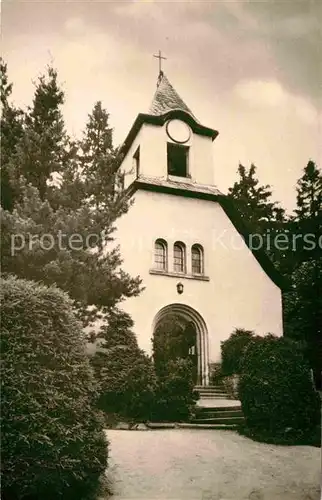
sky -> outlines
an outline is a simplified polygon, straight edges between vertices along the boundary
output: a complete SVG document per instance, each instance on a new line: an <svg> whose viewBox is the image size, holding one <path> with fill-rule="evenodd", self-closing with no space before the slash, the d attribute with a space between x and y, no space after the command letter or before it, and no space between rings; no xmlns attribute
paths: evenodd
<svg viewBox="0 0 322 500"><path fill-rule="evenodd" d="M23 108L31 103L35 81L45 70L47 64L52 64L58 71L59 80L66 94L64 114L68 131L79 137L96 100L101 100L110 115L110 122L114 129L115 146L123 141L138 113L147 112L155 90L159 63L153 56L160 49L167 59L163 64L163 69L171 83L201 123L220 132L213 146L215 176L217 187L225 193L237 178L238 163L248 166L255 162L260 183L272 185L274 200L279 201L289 212L295 207L295 185L309 159L322 166L322 2L318 0L196 1L192 2L162 1L51 1L5 0L2 4L2 55L8 65L9 78L13 83L13 101Z"/></svg>

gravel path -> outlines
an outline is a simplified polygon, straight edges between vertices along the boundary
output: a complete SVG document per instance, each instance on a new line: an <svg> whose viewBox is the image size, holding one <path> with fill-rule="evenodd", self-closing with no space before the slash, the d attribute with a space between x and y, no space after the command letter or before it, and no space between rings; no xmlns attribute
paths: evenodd
<svg viewBox="0 0 322 500"><path fill-rule="evenodd" d="M109 430L107 434L110 442L110 465L108 475L112 482L113 500L237 500L241 499L262 500L319 500L320 460L320 449L306 446L290 447L268 445L254 442L232 431L176 429L172 430L132 431Z"/></svg>

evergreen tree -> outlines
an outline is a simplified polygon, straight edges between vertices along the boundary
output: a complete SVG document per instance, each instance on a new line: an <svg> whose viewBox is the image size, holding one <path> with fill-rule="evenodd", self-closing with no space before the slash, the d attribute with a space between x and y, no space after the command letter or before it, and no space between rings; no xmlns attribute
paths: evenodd
<svg viewBox="0 0 322 500"><path fill-rule="evenodd" d="M117 175L118 159L112 144L112 131L108 124L108 115L100 105L96 105L87 125L83 140L79 143L69 141L65 130L60 109L65 97L57 86L57 72L49 67L47 77L41 77L36 88L33 105L28 111L22 136L12 160L18 170L21 195L11 208L2 212L2 272L14 274L22 278L40 281L48 285L54 283L68 293L74 301L82 320L86 324L99 316L108 314L123 298L139 294L141 279L131 277L121 269L122 260L118 248L114 245L112 236L115 220L128 209L128 201L121 188L114 190ZM50 179L55 172L60 173L60 182L51 186Z"/></svg>
<svg viewBox="0 0 322 500"><path fill-rule="evenodd" d="M263 239L263 248L276 264L280 266L284 255L276 248L269 241L273 241L276 234L284 231L285 215L285 211L275 202L271 201L272 192L270 185L259 185L259 181L256 177L256 167L253 163L248 170L241 163L238 168L239 179L234 184L228 191L228 198L232 199L246 227L251 234L259 234Z"/></svg>
<svg viewBox="0 0 322 500"><path fill-rule="evenodd" d="M65 99L64 92L60 89L57 78L57 72L53 67L48 67L46 74L41 76L36 84L35 92L32 105L26 114L23 138L19 145L17 159L21 173L29 184L30 183L38 189L41 199L44 200L46 195L48 181L52 180L52 175L63 171L69 158L69 139L66 132L62 112L62 108Z"/></svg>
<svg viewBox="0 0 322 500"><path fill-rule="evenodd" d="M88 117L88 121L82 139L79 143L79 150L78 154L79 168L83 182L83 193L87 206L89 206L98 226L102 228L105 236L104 240L97 242L101 249L109 238L114 229L112 225L116 219L118 217L128 210L129 205L129 201L124 194L122 179L122 174L119 173L118 169L121 157L113 146L113 131L109 124L109 114L103 109L100 101L95 104L92 112Z"/></svg>
<svg viewBox="0 0 322 500"><path fill-rule="evenodd" d="M301 263L297 269L292 273L292 288L284 294L284 315L285 319L284 324L285 335L303 344L305 355L314 373L316 383L321 389L321 370L322 348L322 257L315 261L311 260Z"/></svg>
<svg viewBox="0 0 322 500"><path fill-rule="evenodd" d="M86 195L91 203L97 208L105 209L115 195L115 186L116 174L119 164L119 159L116 151L113 147L112 140L112 135L113 131L109 124L109 114L103 109L100 100L94 106L92 113L89 116L83 138L80 142L80 152L79 156L82 173L85 179L85 189Z"/></svg>
<svg viewBox="0 0 322 500"><path fill-rule="evenodd" d="M297 184L297 207L294 211L299 219L314 219L321 217L322 203L322 172L312 160L310 160L304 170L304 174L299 180Z"/></svg>
<svg viewBox="0 0 322 500"><path fill-rule="evenodd" d="M112 308L124 297L139 293L140 279L132 279L120 267L122 263L118 248L106 247L109 237L101 233L97 217L93 216L89 207L85 206L75 211L62 209L53 210L49 203L40 199L37 189L28 185L24 190L23 203L17 204L13 212L3 211L2 216L2 271L50 285L54 283L68 293L75 301L80 313L85 321L95 317L99 310L103 313ZM88 312L88 306L92 306L91 313Z"/></svg>
<svg viewBox="0 0 322 500"><path fill-rule="evenodd" d="M129 315L123 311L117 308L115 308L109 312L104 323L100 329L99 333L96 338L99 339L99 344L102 349L123 348L129 348L132 352L139 348L138 346L136 337L132 330L134 325L133 321Z"/></svg>
<svg viewBox="0 0 322 500"><path fill-rule="evenodd" d="M241 216L244 221L253 231L257 231L262 235L269 226L272 221L283 221L284 214L284 210L278 206L276 202L269 201L272 195L271 187L268 185L259 186L259 180L255 177L256 171L256 167L253 163L248 170L244 166L240 164L238 168L239 179L228 191L228 196L235 201Z"/></svg>
<svg viewBox="0 0 322 500"><path fill-rule="evenodd" d="M106 315L105 321L98 336L99 340L98 347L91 359L91 364L99 384L99 407L107 413L117 413L126 418L142 419L146 420L150 417L156 383L152 361L138 346L136 337L132 330L133 322L129 315L119 309L115 308Z"/></svg>
<svg viewBox="0 0 322 500"><path fill-rule="evenodd" d="M285 335L304 343L306 355L314 372L317 385L321 386L322 332L322 254L321 250L322 232L322 174L314 162L310 160L305 168L302 176L297 183L297 206L295 210L295 214L290 223L293 235L298 237L294 239L293 256L292 288L284 296L284 313Z"/></svg>
<svg viewBox="0 0 322 500"><path fill-rule="evenodd" d="M320 237L322 241L322 172L313 161L309 160L302 176L297 183L297 205L295 211L295 216L293 219L294 232L301 236L297 241L297 246L296 251L298 263L308 260L314 260L318 259L321 253L321 249L318 244ZM308 244L309 239L312 243Z"/></svg>
<svg viewBox="0 0 322 500"><path fill-rule="evenodd" d="M0 57L1 89L1 176L1 206L5 209L12 210L14 201L17 196L17 189L14 180L17 176L12 159L17 149L17 145L23 134L23 112L14 106L10 101L13 86L9 82L7 72L7 65Z"/></svg>

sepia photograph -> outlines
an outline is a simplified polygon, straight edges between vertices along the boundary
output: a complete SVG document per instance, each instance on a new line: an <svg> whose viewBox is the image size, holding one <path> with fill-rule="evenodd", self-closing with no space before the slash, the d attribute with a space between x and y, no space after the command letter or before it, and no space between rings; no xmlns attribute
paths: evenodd
<svg viewBox="0 0 322 500"><path fill-rule="evenodd" d="M1 396L1 500L321 500L322 308L322 0L3 0L1 8Z"/></svg>

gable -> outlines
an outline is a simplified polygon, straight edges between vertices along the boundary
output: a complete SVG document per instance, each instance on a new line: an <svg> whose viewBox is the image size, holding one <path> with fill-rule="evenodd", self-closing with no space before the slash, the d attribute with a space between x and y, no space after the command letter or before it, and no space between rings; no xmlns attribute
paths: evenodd
<svg viewBox="0 0 322 500"><path fill-rule="evenodd" d="M132 196L138 189L155 192L169 194L176 196L187 198L192 198L217 202L220 206L232 224L235 229L243 239L245 244L253 255L267 276L271 279L273 283L281 289L286 289L290 286L287 281L277 269L263 249L254 249L249 246L250 233L242 219L232 200L223 194L214 186L202 186L194 184L191 185L183 183L171 182L166 180L152 179L139 179L132 183L127 191L128 196Z"/></svg>

